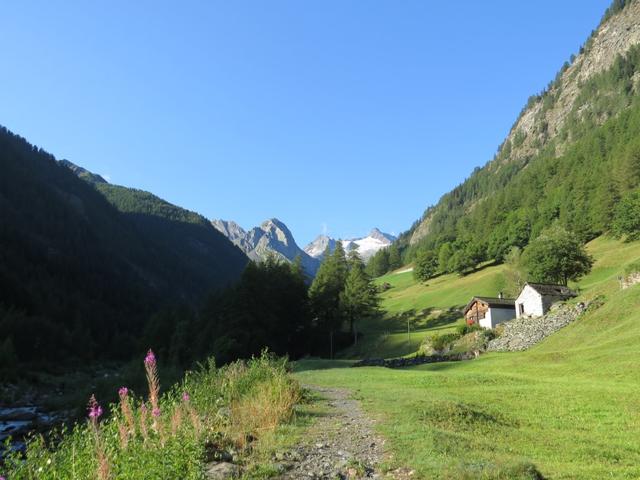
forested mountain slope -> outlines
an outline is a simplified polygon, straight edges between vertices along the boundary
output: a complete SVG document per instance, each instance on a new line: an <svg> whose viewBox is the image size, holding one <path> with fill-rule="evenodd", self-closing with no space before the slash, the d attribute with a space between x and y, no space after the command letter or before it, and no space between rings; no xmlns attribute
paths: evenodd
<svg viewBox="0 0 640 480"><path fill-rule="evenodd" d="M19 361L128 356L150 313L171 302L196 300L209 289L224 286L238 278L247 261L246 257L221 235L197 221L184 211L150 195L101 183L104 193L55 160L53 156L31 145L24 139L2 128L0 132L0 314L0 357ZM118 208L114 207L105 197L111 198Z"/></svg>
<svg viewBox="0 0 640 480"><path fill-rule="evenodd" d="M238 278L247 261L247 257L223 235L203 216L170 203L149 192L108 183L101 177L67 161L63 161L64 165L73 170L81 178L91 183L114 206L134 224L146 243L162 251L162 255L170 255L165 261L172 264L174 271L170 277L173 292L179 295L183 300L190 301L199 298L213 287L225 287L233 280Z"/></svg>
<svg viewBox="0 0 640 480"><path fill-rule="evenodd" d="M466 181L442 197L438 204L427 209L422 218L400 237L399 244L404 250L405 260L411 260L419 249L445 250L448 257L463 256L478 261L502 257L513 246L524 246L543 229L557 221L586 240L610 229L612 217L612 207L618 199L637 187L640 181L640 150L638 117L640 82L640 2L616 0L608 10L598 28L585 43L577 56L571 58L543 92L531 97L493 160L475 171Z"/></svg>

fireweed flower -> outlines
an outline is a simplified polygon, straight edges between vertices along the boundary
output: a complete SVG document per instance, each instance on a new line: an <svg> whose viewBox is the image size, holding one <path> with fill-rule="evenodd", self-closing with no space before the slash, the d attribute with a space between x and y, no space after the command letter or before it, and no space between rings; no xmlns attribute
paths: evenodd
<svg viewBox="0 0 640 480"><path fill-rule="evenodd" d="M125 446L128 442L128 434L135 434L135 422L133 413L130 401L128 395L129 391L128 388L123 386L118 391L119 398L120 402L120 407L123 417L127 424L127 428L121 428L120 432L122 443Z"/></svg>
<svg viewBox="0 0 640 480"><path fill-rule="evenodd" d="M188 393L189 392L184 392L182 396L182 399L185 403L190 401L190 397Z"/></svg>
<svg viewBox="0 0 640 480"><path fill-rule="evenodd" d="M100 406L95 406L97 407L92 407L89 411L89 417L92 418L98 418L102 415L103 411L102 407Z"/></svg>
<svg viewBox="0 0 640 480"><path fill-rule="evenodd" d="M156 362L156 358L155 355L151 349L150 348L144 360L145 365L150 366L155 366Z"/></svg>
<svg viewBox="0 0 640 480"><path fill-rule="evenodd" d="M148 439L147 422L147 417L148 409L145 403L142 403L140 407L140 430L143 437L145 441Z"/></svg>
<svg viewBox="0 0 640 480"><path fill-rule="evenodd" d="M109 470L110 469L105 448L98 421L99 417L103 414L103 410L97 401L94 394L90 398L88 406L88 416L90 420L90 424L94 435L95 449L95 454L98 462L97 479L102 480L106 480L110 479Z"/></svg>
<svg viewBox="0 0 640 480"><path fill-rule="evenodd" d="M93 421L97 421L99 417L103 414L103 409L98 403L94 395L92 395L89 402L88 409L88 417Z"/></svg>
<svg viewBox="0 0 640 480"><path fill-rule="evenodd" d="M160 386L158 376L157 363L156 358L152 350L150 349L145 357L144 362L149 391L149 399L152 415L154 419L152 426L154 431L158 432L159 426L158 422L155 420L160 414L159 400Z"/></svg>

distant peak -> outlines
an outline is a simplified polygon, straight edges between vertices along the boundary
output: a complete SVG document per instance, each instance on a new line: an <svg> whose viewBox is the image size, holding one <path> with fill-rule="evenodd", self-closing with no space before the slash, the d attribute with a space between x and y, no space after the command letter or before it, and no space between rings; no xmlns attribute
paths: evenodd
<svg viewBox="0 0 640 480"><path fill-rule="evenodd" d="M369 234L368 236L371 238L387 243L391 243L396 240L396 239L397 238L392 235L385 233L381 231L377 228L373 228Z"/></svg>
<svg viewBox="0 0 640 480"><path fill-rule="evenodd" d="M277 229L283 231L281 232L290 233L290 231L285 223L276 218L272 218L267 220L266 220L261 224L260 228L265 231L275 227Z"/></svg>
<svg viewBox="0 0 640 480"><path fill-rule="evenodd" d="M320 234L315 238L314 242L319 241L329 240L333 240L332 238L325 234Z"/></svg>

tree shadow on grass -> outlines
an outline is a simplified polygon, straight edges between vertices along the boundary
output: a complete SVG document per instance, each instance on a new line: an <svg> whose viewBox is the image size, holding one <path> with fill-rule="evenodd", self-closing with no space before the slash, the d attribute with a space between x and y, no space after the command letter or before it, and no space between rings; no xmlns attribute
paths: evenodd
<svg viewBox="0 0 640 480"><path fill-rule="evenodd" d="M378 321L384 323L385 329L390 332L395 332L406 331L408 323L411 330L436 329L443 327L448 326L462 318L461 307L454 307L446 309L441 309L431 307L417 311L413 309L390 316Z"/></svg>
<svg viewBox="0 0 640 480"><path fill-rule="evenodd" d="M335 360L316 358L306 358L291 362L292 370L295 373L317 370L336 369L349 368L355 362L351 360Z"/></svg>

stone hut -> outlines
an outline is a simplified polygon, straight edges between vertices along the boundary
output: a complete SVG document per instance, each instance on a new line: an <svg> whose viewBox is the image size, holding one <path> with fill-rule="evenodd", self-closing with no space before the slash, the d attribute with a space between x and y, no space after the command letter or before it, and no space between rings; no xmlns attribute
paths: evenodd
<svg viewBox="0 0 640 480"><path fill-rule="evenodd" d="M477 324L484 328L493 328L500 323L513 319L516 315L514 304L514 299L503 298L501 294L499 297L484 297L474 296L466 306L463 312L465 317L465 320L468 325Z"/></svg>
<svg viewBox="0 0 640 480"><path fill-rule="evenodd" d="M515 301L516 316L519 318L523 316L542 316L549 310L552 304L561 301L565 301L578 295L566 286L552 284L530 283L526 283Z"/></svg>

